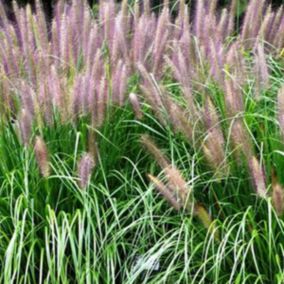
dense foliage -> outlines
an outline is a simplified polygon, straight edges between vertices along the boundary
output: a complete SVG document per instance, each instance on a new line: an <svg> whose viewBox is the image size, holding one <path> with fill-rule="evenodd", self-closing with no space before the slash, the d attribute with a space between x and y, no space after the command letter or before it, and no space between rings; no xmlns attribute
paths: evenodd
<svg viewBox="0 0 284 284"><path fill-rule="evenodd" d="M29 6L22 8L13 3L14 19L10 20L1 1L0 8L0 109L1 113L0 162L0 280L4 283L267 283L282 283L284 279L283 245L284 179L284 80L283 76L284 38L284 7L274 8L264 0L251 0L248 4L242 22L236 16L239 6L237 0L230 1L230 5L222 10L217 8L218 1L197 0L194 13L190 13L188 5L182 0L178 2L176 17L172 15L169 1L165 1L160 13L153 13L148 0L130 5L124 0L120 6L112 1L103 1L92 11L86 1L74 0L67 3L59 1L55 7L53 21L47 21L40 2L36 0L35 11ZM152 188L157 188L162 200Z"/></svg>

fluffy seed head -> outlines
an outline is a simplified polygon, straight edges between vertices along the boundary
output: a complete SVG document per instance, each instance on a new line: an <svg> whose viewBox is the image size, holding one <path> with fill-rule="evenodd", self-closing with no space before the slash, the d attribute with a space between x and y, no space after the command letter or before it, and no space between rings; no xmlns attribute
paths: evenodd
<svg viewBox="0 0 284 284"><path fill-rule="evenodd" d="M233 124L231 130L231 138L234 149L235 150L237 150L238 158L240 162L240 154L242 154L246 157L251 157L253 152L252 147L252 142L248 132L242 120L238 119L235 121L233 121Z"/></svg>
<svg viewBox="0 0 284 284"><path fill-rule="evenodd" d="M92 173L93 167L94 169L95 164L94 160L90 153L87 153L82 156L78 163L78 169L79 185L81 189L85 189L87 186L89 182Z"/></svg>
<svg viewBox="0 0 284 284"><path fill-rule="evenodd" d="M276 183L272 185L272 202L276 212L280 217L283 214L284 210L284 191L282 187L279 183Z"/></svg>
<svg viewBox="0 0 284 284"><path fill-rule="evenodd" d="M38 166L43 177L48 177L50 173L49 161L48 154L48 150L46 145L43 139L39 136L38 135L35 139L35 143L34 148L35 155Z"/></svg>
<svg viewBox="0 0 284 284"><path fill-rule="evenodd" d="M153 184L154 184L157 189L164 197L176 210L180 210L181 207L177 200L175 198L173 194L166 185L157 178L149 174L148 173L148 177Z"/></svg>
<svg viewBox="0 0 284 284"><path fill-rule="evenodd" d="M138 97L135 93L130 93L129 98L131 104L135 114L135 116L138 120L142 119L143 115L141 108L141 107Z"/></svg>
<svg viewBox="0 0 284 284"><path fill-rule="evenodd" d="M250 160L249 161L249 167L251 174L254 187L256 192L259 197L265 198L266 197L266 193L265 174L262 166L258 160L255 156L252 156Z"/></svg>
<svg viewBox="0 0 284 284"><path fill-rule="evenodd" d="M141 138L141 140L142 144L146 147L150 154L151 153L154 157L156 161L157 161L161 168L164 168L168 167L169 163L167 160L164 156L160 149L158 149L158 148L148 135L143 135Z"/></svg>
<svg viewBox="0 0 284 284"><path fill-rule="evenodd" d="M178 169L177 169L173 166L169 166L163 169L166 175L166 177L168 181L168 185L171 190L177 197L177 199L183 208L186 209L190 210L191 206L190 197L191 199L191 190L182 176Z"/></svg>
<svg viewBox="0 0 284 284"><path fill-rule="evenodd" d="M22 142L26 145L28 145L30 140L31 133L32 127L32 117L30 113L25 109L22 109L22 110L19 117L19 126Z"/></svg>
<svg viewBox="0 0 284 284"><path fill-rule="evenodd" d="M261 90L263 89L267 89L267 88L269 84L269 73L267 65L265 58L264 48L263 45L259 44L257 46L257 53L255 59L255 64L256 84L256 95L258 96Z"/></svg>

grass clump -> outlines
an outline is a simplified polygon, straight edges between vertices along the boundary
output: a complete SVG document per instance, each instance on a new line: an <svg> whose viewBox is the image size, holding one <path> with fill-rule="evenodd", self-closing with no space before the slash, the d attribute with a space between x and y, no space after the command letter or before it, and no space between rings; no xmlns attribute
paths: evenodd
<svg viewBox="0 0 284 284"><path fill-rule="evenodd" d="M280 283L284 282L283 265L284 212L283 139L283 48L284 44L283 7L274 10L264 1L249 1L242 25L235 29L235 14L239 4L233 0L228 7L219 12L216 7L217 1L197 1L196 10L191 14L185 1L178 1L177 16L171 15L167 0L159 13L152 13L149 0L130 6L126 0L120 6L111 1L101 2L94 13L84 1L76 0L66 3L59 1L54 8L54 19L47 23L38 0L34 12L30 7L20 8L14 3L15 17L12 21L7 17L2 1L0 5L0 158L0 283Z"/></svg>

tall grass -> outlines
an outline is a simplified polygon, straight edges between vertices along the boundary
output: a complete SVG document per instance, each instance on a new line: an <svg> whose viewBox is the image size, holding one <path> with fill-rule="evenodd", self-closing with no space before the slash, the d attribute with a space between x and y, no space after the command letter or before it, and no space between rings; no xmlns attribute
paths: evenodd
<svg viewBox="0 0 284 284"><path fill-rule="evenodd" d="M148 0L130 7L125 0L119 8L111 1L101 1L98 13L93 14L84 1L76 0L69 3L57 2L52 23L46 23L39 1L35 12L28 6L23 9L14 4L15 22L9 21L0 2L0 105L1 109L0 132L0 283L283 283L284 194L283 103L283 75L284 21L283 6L275 11L264 1L250 0L239 34L235 30L235 13L239 1L231 1L231 5L222 11L216 10L216 1L198 1L196 11L190 13L184 1L179 1L179 15L175 18L171 15L167 0L159 15L152 14Z"/></svg>

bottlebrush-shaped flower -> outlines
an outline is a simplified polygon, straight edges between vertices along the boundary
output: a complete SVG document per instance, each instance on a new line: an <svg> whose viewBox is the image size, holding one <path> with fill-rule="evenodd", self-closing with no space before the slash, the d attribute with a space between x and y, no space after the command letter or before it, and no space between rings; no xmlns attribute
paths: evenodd
<svg viewBox="0 0 284 284"><path fill-rule="evenodd" d="M115 14L116 16L115 8L115 4L113 0L111 0L107 2L103 0L100 4L99 15L99 21L102 25L102 28L105 42L108 44L110 51L112 48L114 34L115 22Z"/></svg>
<svg viewBox="0 0 284 284"><path fill-rule="evenodd" d="M257 195L260 197L264 198L268 195L267 194L265 179L265 175L264 170L262 166L258 160L255 156L252 156L249 161L249 167L252 179L253 184Z"/></svg>
<svg viewBox="0 0 284 284"><path fill-rule="evenodd" d="M152 70L153 74L158 75L158 71L160 71L162 59L162 57L165 52L166 47L170 31L168 25L170 24L168 7L165 6L158 20L155 38L153 44L153 68Z"/></svg>
<svg viewBox="0 0 284 284"><path fill-rule="evenodd" d="M40 113L41 116L48 125L52 125L51 124L53 120L53 115L52 102L49 100L47 90L46 82L44 80L43 83L40 85L38 93L38 98Z"/></svg>
<svg viewBox="0 0 284 284"><path fill-rule="evenodd" d="M258 32L258 37L264 42L268 42L269 36L270 38L270 33L272 29L273 22L275 17L275 14L271 11L271 7L270 5L265 15L262 23Z"/></svg>
<svg viewBox="0 0 284 284"><path fill-rule="evenodd" d="M212 40L211 39L209 44L210 48L209 49L210 51L208 55L211 68L210 69L210 73L215 80L222 86L223 80L224 82L223 70L224 60L223 56L222 47L220 44L212 42L214 41Z"/></svg>
<svg viewBox="0 0 284 284"><path fill-rule="evenodd" d="M94 114L94 120L95 126L99 127L100 126L102 125L104 120L106 108L108 101L108 92L107 83L105 78L102 78L100 82L99 89L99 90L96 95L96 103L95 101L96 108L93 110Z"/></svg>
<svg viewBox="0 0 284 284"><path fill-rule="evenodd" d="M143 113L141 109L141 105L139 100L137 94L133 93L130 93L129 96L129 100L134 111L136 119L138 119L139 120L143 118Z"/></svg>
<svg viewBox="0 0 284 284"><path fill-rule="evenodd" d="M35 143L34 148L35 155L38 166L43 177L45 177L45 178L49 176L50 172L49 162L48 151L47 147L43 139L39 136L38 135L35 139Z"/></svg>
<svg viewBox="0 0 284 284"><path fill-rule="evenodd" d="M196 37L202 41L204 33L203 27L204 29L203 22L203 21L205 17L206 12L205 11L205 5L204 0L200 0L198 1L197 1L195 14L194 21L194 31L196 35Z"/></svg>
<svg viewBox="0 0 284 284"><path fill-rule="evenodd" d="M233 78L226 78L225 81L224 92L225 90L225 96L226 110L229 117L233 117L240 113L244 111L243 98L242 89L241 91L240 86L237 85L237 81Z"/></svg>
<svg viewBox="0 0 284 284"><path fill-rule="evenodd" d="M181 133L186 137L188 141L192 141L193 135L193 129L192 125L193 125L189 115L186 114L188 113L184 109L171 99L169 95L165 95L163 99L166 109L168 116L168 121L173 127L176 132L180 132Z"/></svg>
<svg viewBox="0 0 284 284"><path fill-rule="evenodd" d="M204 123L207 130L207 136L205 137L205 141L203 147L203 151L206 158L210 165L214 169L219 171L221 166L225 164L225 153L224 151L225 143L217 112L212 102L208 96L207 98L204 110Z"/></svg>
<svg viewBox="0 0 284 284"><path fill-rule="evenodd" d="M189 31L189 18L188 7L185 2L185 0L180 0L179 3L179 9L177 19L176 19L173 33L175 38L178 39L181 37L184 31Z"/></svg>
<svg viewBox="0 0 284 284"><path fill-rule="evenodd" d="M28 85L26 81L22 80L19 87L20 97L21 95L22 104L23 108L27 110L31 115L34 115L34 110L35 112L34 106L35 94L32 88Z"/></svg>
<svg viewBox="0 0 284 284"><path fill-rule="evenodd" d="M159 86L153 75L154 74L149 74L144 66L140 63L138 63L138 69L140 73L143 80L143 82L140 87L148 103L149 103L162 124L166 125L166 122L164 116L161 111L162 110L164 109L164 105L163 105L161 88Z"/></svg>
<svg viewBox="0 0 284 284"><path fill-rule="evenodd" d="M157 178L156 177L149 174L148 173L148 177L157 189L169 203L173 208L177 210L177 211L181 209L181 205L180 204L176 199L172 192L171 191L167 186Z"/></svg>
<svg viewBox="0 0 284 284"><path fill-rule="evenodd" d="M278 10L279 11L275 11L275 14L273 22L268 39L268 41L274 42L273 43L273 45L277 46L277 37L275 37L276 34L282 30L278 29L281 27L281 22L282 20L284 24L284 10L282 5ZM283 38L284 38L283 34L282 37Z"/></svg>
<svg viewBox="0 0 284 284"><path fill-rule="evenodd" d="M77 170L79 181L78 183L81 189L85 189L87 186L90 180L91 175L94 167L95 167L95 163L93 158L90 153L85 153L79 161L78 163Z"/></svg>
<svg viewBox="0 0 284 284"><path fill-rule="evenodd" d="M176 196L177 200L181 206L183 208L189 210L191 209L192 203L190 199L191 197L191 189L178 170L178 169L171 165L170 165L163 169L165 174L168 181L168 186L171 190Z"/></svg>
<svg viewBox="0 0 284 284"><path fill-rule="evenodd" d="M115 21L114 38L112 46L111 55L111 60L113 64L115 64L119 58L123 58L125 62L128 62L129 60L128 56L129 52L128 43L127 38L126 40L127 32L123 29L126 29L124 20L122 12L117 15Z"/></svg>
<svg viewBox="0 0 284 284"><path fill-rule="evenodd" d="M264 90L268 88L269 84L269 72L265 58L264 48L262 44L259 43L257 46L256 50L255 63L255 77L256 83L255 81L256 87L256 97L259 97L259 94L261 90Z"/></svg>
<svg viewBox="0 0 284 284"><path fill-rule="evenodd" d="M124 64L122 60L119 60L113 72L112 85L112 99L113 103L120 105L118 106L123 106L124 102L125 94L127 86L128 74L126 65Z"/></svg>
<svg viewBox="0 0 284 284"><path fill-rule="evenodd" d="M259 27L263 17L264 10L265 0L257 1L259 0L251 0L248 5L245 15L242 27L241 37L246 47L251 47L252 45L253 39L257 36Z"/></svg>
<svg viewBox="0 0 284 284"><path fill-rule="evenodd" d="M26 109L22 109L19 116L18 120L20 132L21 137L23 144L28 145L30 140L31 133L32 127L32 116Z"/></svg>
<svg viewBox="0 0 284 284"><path fill-rule="evenodd" d="M75 117L79 115L80 114L82 110L83 98L82 99L83 93L82 95L83 89L83 80L82 76L78 76L76 79L73 89L72 102L72 111Z"/></svg>
<svg viewBox="0 0 284 284"><path fill-rule="evenodd" d="M166 168L169 164L168 160L166 159L161 151L150 138L148 135L143 135L141 138L141 142L153 156L161 168Z"/></svg>
<svg viewBox="0 0 284 284"><path fill-rule="evenodd" d="M146 59L147 47L146 48L147 42L146 43L147 38L147 34L144 31L144 29L148 29L149 27L149 23L144 15L142 15L139 19L135 20L138 22L135 25L133 33L132 48L132 57L134 62L139 62L144 63Z"/></svg>
<svg viewBox="0 0 284 284"><path fill-rule="evenodd" d="M279 26L274 28L278 30L277 31L273 39L273 45L278 49L283 50L284 42L284 38L283 34L284 28L284 9L282 5L282 17L281 21L279 21Z"/></svg>
<svg viewBox="0 0 284 284"><path fill-rule="evenodd" d="M227 9L226 8L222 10L221 17L218 23L217 27L217 31L218 39L222 41L228 37L229 35L229 29L228 31L229 25L229 13Z"/></svg>
<svg viewBox="0 0 284 284"><path fill-rule="evenodd" d="M150 177L158 189L173 206L177 209L182 208L190 211L192 205L191 194L191 188L189 187L179 171L175 167L170 164L163 154L149 137L144 134L141 138L141 142L154 157L157 162L163 170L167 181L166 185L159 181L158 179L151 176Z"/></svg>
<svg viewBox="0 0 284 284"><path fill-rule="evenodd" d="M284 211L284 190L282 186L277 182L274 182L272 185L272 203L276 212L279 216L283 215Z"/></svg>
<svg viewBox="0 0 284 284"><path fill-rule="evenodd" d="M251 157L253 155L253 151L251 138L249 134L243 121L240 118L232 121L231 134L231 139L234 152L235 150L236 152L238 161L240 164L242 155L247 158Z"/></svg>
<svg viewBox="0 0 284 284"><path fill-rule="evenodd" d="M226 71L230 74L230 79L234 79L235 83L234 84L239 86L240 87L244 86L247 82L248 70L246 62L244 57L242 53L242 46L239 41L235 41L237 42L232 43L229 48L226 54L225 62L224 67ZM228 79L228 73L225 79Z"/></svg>

